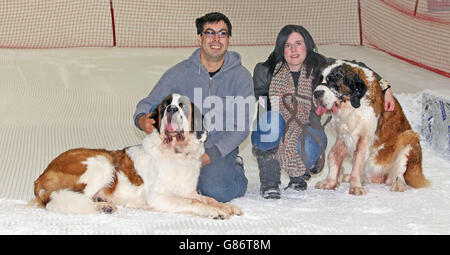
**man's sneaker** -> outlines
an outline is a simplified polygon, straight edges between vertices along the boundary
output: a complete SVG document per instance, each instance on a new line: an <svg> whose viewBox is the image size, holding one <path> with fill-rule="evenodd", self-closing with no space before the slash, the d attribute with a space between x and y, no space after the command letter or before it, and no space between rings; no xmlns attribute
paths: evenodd
<svg viewBox="0 0 450 255"><path fill-rule="evenodd" d="M261 192L262 196L266 199L280 199L281 195L280 193L280 189L275 187L271 188L269 188L265 190L261 190Z"/></svg>
<svg viewBox="0 0 450 255"><path fill-rule="evenodd" d="M305 177L306 173L304 176L296 177L290 177L290 181L288 185L285 189L291 188L297 191L303 191L307 189L307 183L305 179L306 175Z"/></svg>
<svg viewBox="0 0 450 255"><path fill-rule="evenodd" d="M244 168L244 162L242 157L238 155L237 157L236 155L236 161L235 159L236 164L242 168L243 170Z"/></svg>

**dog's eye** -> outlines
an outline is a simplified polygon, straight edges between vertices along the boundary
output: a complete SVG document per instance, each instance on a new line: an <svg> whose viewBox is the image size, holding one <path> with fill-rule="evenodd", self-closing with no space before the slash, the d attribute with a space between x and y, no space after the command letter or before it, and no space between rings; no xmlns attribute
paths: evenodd
<svg viewBox="0 0 450 255"><path fill-rule="evenodd" d="M183 103L179 103L179 107L182 108L183 108L184 104L183 106Z"/></svg>

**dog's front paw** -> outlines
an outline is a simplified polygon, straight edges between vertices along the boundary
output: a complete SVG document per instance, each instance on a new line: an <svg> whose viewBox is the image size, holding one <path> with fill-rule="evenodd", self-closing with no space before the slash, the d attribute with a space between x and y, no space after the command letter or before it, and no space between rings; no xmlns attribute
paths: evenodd
<svg viewBox="0 0 450 255"><path fill-rule="evenodd" d="M231 215L235 215L239 216L243 215L243 214L242 210L238 207L230 204L224 204L224 208L223 209L228 213Z"/></svg>
<svg viewBox="0 0 450 255"><path fill-rule="evenodd" d="M202 211L201 215L209 218L216 219L225 220L223 219L228 219L230 218L230 214L224 210L222 210L222 209L210 206L206 206Z"/></svg>
<svg viewBox="0 0 450 255"><path fill-rule="evenodd" d="M108 202L95 202L96 210L102 213L110 214L116 211L117 211L117 207L113 204Z"/></svg>
<svg viewBox="0 0 450 255"><path fill-rule="evenodd" d="M323 189L330 190L334 189L338 186L338 182L335 180L331 180L327 179L322 181L321 181L316 184L315 187L315 188L319 189Z"/></svg>
<svg viewBox="0 0 450 255"><path fill-rule="evenodd" d="M367 192L363 187L359 186L351 186L349 191L349 195L350 194L358 196L365 195L367 194Z"/></svg>

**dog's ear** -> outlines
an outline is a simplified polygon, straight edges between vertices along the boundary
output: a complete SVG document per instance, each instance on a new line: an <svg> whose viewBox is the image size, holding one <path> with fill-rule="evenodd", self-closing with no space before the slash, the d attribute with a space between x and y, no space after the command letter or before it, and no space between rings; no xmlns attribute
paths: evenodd
<svg viewBox="0 0 450 255"><path fill-rule="evenodd" d="M203 116L200 110L195 104L191 102L191 117L190 115L191 123L191 131L202 131L203 129Z"/></svg>
<svg viewBox="0 0 450 255"><path fill-rule="evenodd" d="M353 76L350 80L346 75L343 82L348 85L351 91L351 95L350 99L351 105L355 108L361 107L360 106L360 101L361 99L365 94L367 90L367 87L363 80L358 76Z"/></svg>
<svg viewBox="0 0 450 255"><path fill-rule="evenodd" d="M158 105L150 114L149 118L151 118L155 120L154 126L158 131L159 134L160 130L160 122L161 124L160 119L160 105Z"/></svg>
<svg viewBox="0 0 450 255"><path fill-rule="evenodd" d="M201 112L199 108L193 103L191 101L191 131L196 133L196 138L202 142L204 142L205 141L207 137L207 133L205 129L204 122L204 117Z"/></svg>

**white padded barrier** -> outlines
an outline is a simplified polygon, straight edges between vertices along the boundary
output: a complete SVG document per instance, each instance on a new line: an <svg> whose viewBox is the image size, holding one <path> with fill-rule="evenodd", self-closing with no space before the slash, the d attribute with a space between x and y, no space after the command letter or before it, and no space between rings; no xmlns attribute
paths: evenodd
<svg viewBox="0 0 450 255"><path fill-rule="evenodd" d="M450 91L429 91L427 90L422 93L422 122L421 133L427 144L429 144L434 150L445 158L450 159Z"/></svg>

